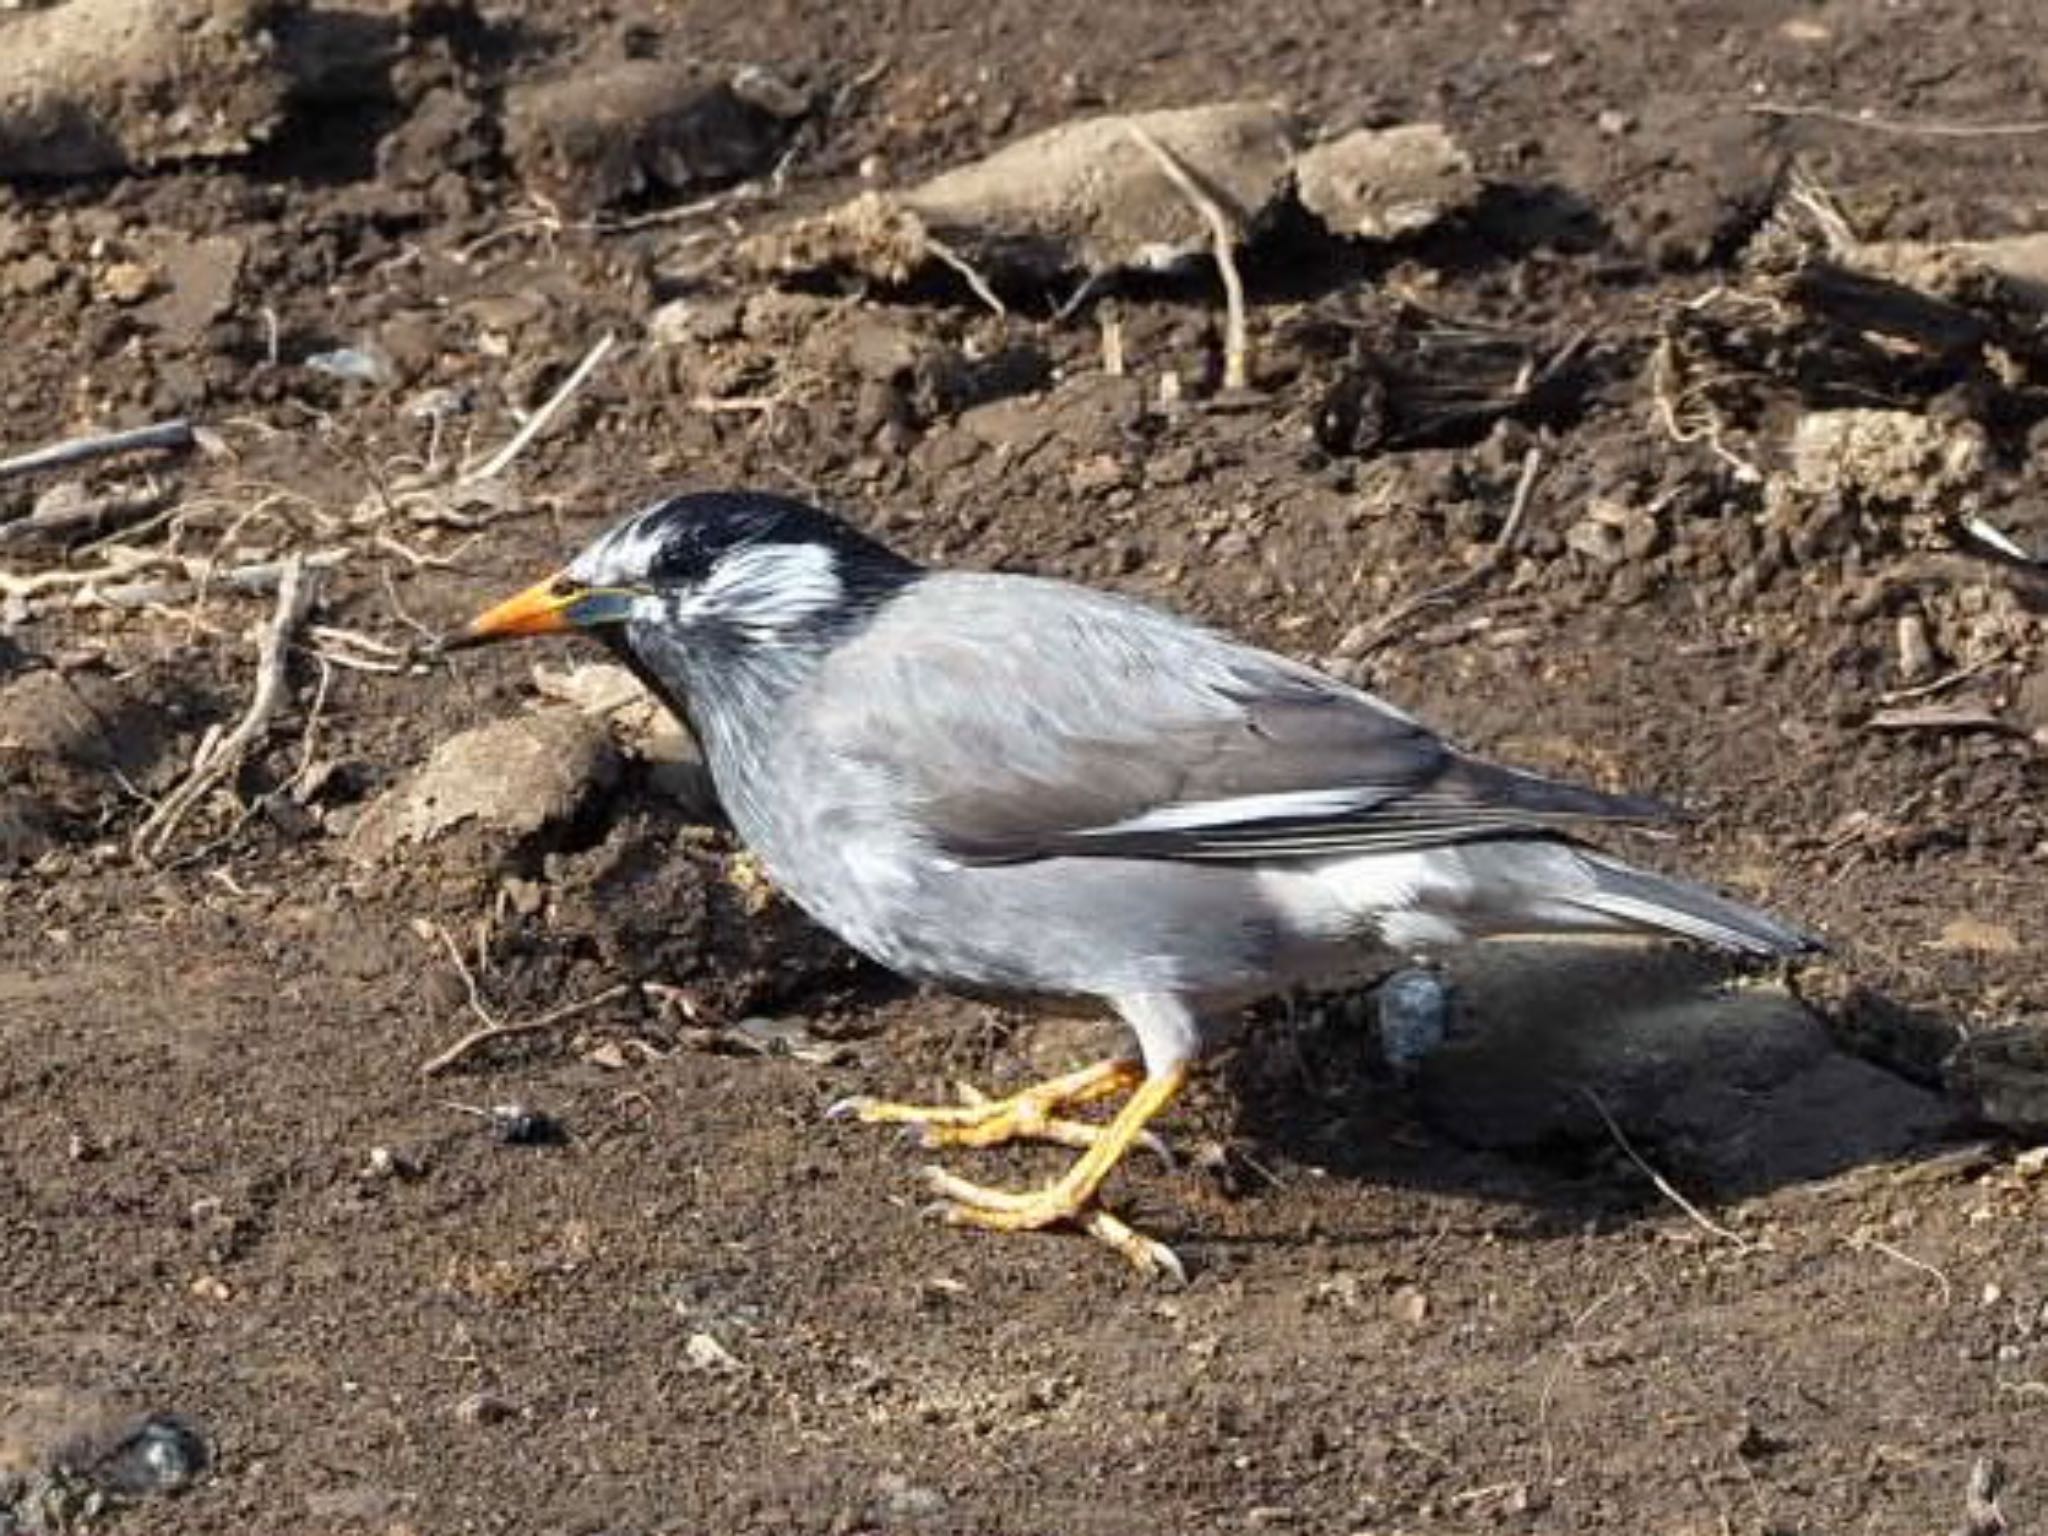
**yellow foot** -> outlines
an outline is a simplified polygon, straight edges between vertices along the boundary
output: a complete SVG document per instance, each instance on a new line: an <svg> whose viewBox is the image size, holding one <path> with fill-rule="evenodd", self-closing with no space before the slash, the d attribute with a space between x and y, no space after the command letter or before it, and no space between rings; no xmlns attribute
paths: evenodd
<svg viewBox="0 0 2048 1536"><path fill-rule="evenodd" d="M951 1223L1002 1231L1034 1230L1059 1225L1074 1225L1115 1249L1143 1274L1185 1281L1185 1270L1172 1250L1138 1232L1098 1204L1099 1189L1129 1149L1145 1135L1147 1124L1172 1101L1186 1081L1187 1067L1177 1064L1155 1075L1141 1075L1132 1063L1110 1062L1040 1087L1041 1099L1049 1089L1058 1102L1071 1102L1076 1091L1096 1097L1136 1075L1140 1079L1126 1102L1106 1125L1086 1127L1093 1133L1084 1154L1054 1184L1027 1192L1011 1192L980 1186L936 1167L926 1169L927 1182L940 1199L939 1213ZM966 1106L951 1124L979 1127L989 1118L1014 1122L1018 1116L1012 1105L1035 1090L1001 1104Z"/></svg>
<svg viewBox="0 0 2048 1536"><path fill-rule="evenodd" d="M995 1147L1015 1141L1046 1142L1084 1150L1099 1144L1107 1128L1060 1113L1135 1088L1144 1078L1143 1068L1134 1060L1118 1057L1039 1083L1002 1098L991 1098L964 1084L956 1086L962 1102L951 1106L910 1105L863 1097L843 1099L827 1109L828 1118L855 1118L863 1123L904 1125L914 1130L920 1144L929 1149L944 1147ZM1165 1143L1151 1132L1140 1132L1131 1140L1170 1163L1173 1159Z"/></svg>
<svg viewBox="0 0 2048 1536"><path fill-rule="evenodd" d="M1185 1285L1187 1277L1182 1262L1171 1248L1141 1233L1116 1216L1085 1199L1077 1199L1066 1189L1067 1181L1024 1194L993 1189L964 1180L937 1166L924 1170L928 1186L940 1199L934 1211L948 1223L997 1231L1028 1231L1058 1225L1074 1225L1119 1252L1139 1273Z"/></svg>

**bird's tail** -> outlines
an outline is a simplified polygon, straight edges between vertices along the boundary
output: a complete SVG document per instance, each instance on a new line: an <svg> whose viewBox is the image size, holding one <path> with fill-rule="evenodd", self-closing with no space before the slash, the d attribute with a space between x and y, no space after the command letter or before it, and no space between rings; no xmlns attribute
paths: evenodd
<svg viewBox="0 0 2048 1536"><path fill-rule="evenodd" d="M1565 901L1596 919L1588 927L1611 926L1674 935L1735 952L1766 957L1788 957L1815 952L1826 947L1817 935L1795 928L1753 906L1729 899L1698 885L1638 869L1586 848L1572 850L1590 880L1590 888L1572 891Z"/></svg>

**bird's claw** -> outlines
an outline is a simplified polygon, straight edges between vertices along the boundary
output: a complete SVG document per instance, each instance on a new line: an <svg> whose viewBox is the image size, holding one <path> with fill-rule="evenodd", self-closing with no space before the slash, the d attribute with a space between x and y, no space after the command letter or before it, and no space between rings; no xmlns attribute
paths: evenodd
<svg viewBox="0 0 2048 1536"><path fill-rule="evenodd" d="M1057 1185L1025 1194L990 1189L960 1178L939 1166L928 1166L921 1172L929 1190L938 1197L921 1208L922 1215L955 1226L974 1226L997 1231L1039 1230L1058 1225L1071 1225L1118 1251L1141 1275L1181 1286L1187 1283L1186 1267L1170 1247L1141 1233L1110 1212L1091 1203L1077 1201Z"/></svg>

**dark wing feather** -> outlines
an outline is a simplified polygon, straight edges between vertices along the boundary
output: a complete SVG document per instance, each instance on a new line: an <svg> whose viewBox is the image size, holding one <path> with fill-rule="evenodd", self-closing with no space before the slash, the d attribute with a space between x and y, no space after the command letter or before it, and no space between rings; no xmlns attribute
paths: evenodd
<svg viewBox="0 0 2048 1536"><path fill-rule="evenodd" d="M1457 753L1425 728L1367 695L1277 656L1243 646L1143 606L1083 589L1018 578L937 577L907 596L822 671L808 715L835 754L885 767L936 844L965 861L1010 862L1054 856L1261 860L1412 848L1549 831L1587 821L1661 821L1670 809L1485 764Z"/></svg>

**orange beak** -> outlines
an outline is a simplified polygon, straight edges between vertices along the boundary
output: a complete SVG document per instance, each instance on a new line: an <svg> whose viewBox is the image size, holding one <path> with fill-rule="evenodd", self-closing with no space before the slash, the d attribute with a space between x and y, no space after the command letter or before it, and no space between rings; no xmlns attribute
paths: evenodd
<svg viewBox="0 0 2048 1536"><path fill-rule="evenodd" d="M440 650L462 649L498 640L564 632L625 620L632 593L586 588L557 573L486 610L459 631L442 639Z"/></svg>

